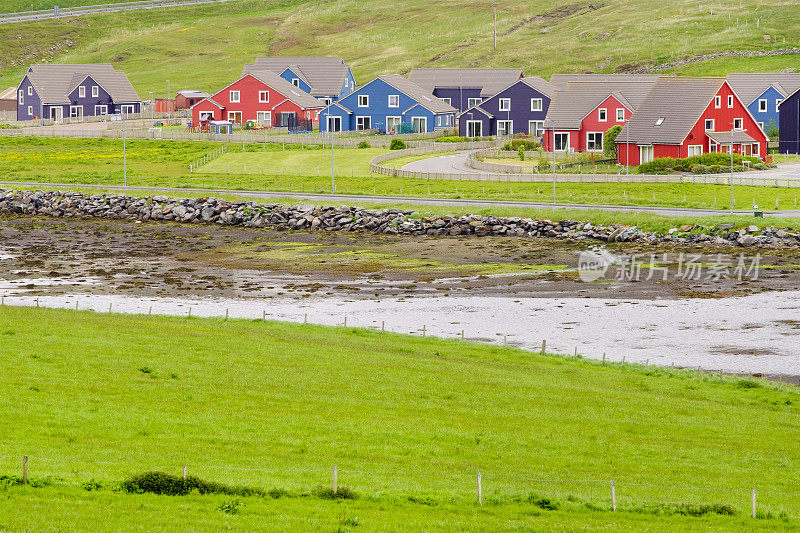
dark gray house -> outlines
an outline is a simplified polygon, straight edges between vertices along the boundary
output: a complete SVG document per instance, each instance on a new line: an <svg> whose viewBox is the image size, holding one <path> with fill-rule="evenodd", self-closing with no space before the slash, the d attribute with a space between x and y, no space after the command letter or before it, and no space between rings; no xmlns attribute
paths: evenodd
<svg viewBox="0 0 800 533"><path fill-rule="evenodd" d="M495 136L503 136L515 134L529 134L539 138L544 130L544 123L555 88L548 82L538 76L520 79L479 104L468 109L458 116L459 135L472 137Z"/></svg>
<svg viewBox="0 0 800 533"><path fill-rule="evenodd" d="M126 75L107 64L61 65L32 65L17 88L17 120L21 121L37 119L42 117L59 121L65 118L78 118L86 116L139 113L141 109L141 101Z"/></svg>
<svg viewBox="0 0 800 533"><path fill-rule="evenodd" d="M440 99L451 105L461 112L478 105L483 101L494 96L500 91L507 88L524 76L522 69L418 68L409 71L408 79Z"/></svg>

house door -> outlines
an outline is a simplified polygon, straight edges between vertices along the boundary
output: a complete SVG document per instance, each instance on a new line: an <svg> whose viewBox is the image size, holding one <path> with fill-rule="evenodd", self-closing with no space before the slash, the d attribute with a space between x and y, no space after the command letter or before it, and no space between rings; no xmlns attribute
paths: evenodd
<svg viewBox="0 0 800 533"><path fill-rule="evenodd" d="M467 137L482 137L482 121L466 121L467 131Z"/></svg>
<svg viewBox="0 0 800 533"><path fill-rule="evenodd" d="M337 132L341 131L341 117L337 116L327 116L327 127L328 131Z"/></svg>
<svg viewBox="0 0 800 533"><path fill-rule="evenodd" d="M234 124L241 124L242 122L242 113L237 111L230 111L228 114L228 121Z"/></svg>
<svg viewBox="0 0 800 533"><path fill-rule="evenodd" d="M427 132L427 117L413 117L412 120L413 129L415 133Z"/></svg>
<svg viewBox="0 0 800 533"><path fill-rule="evenodd" d="M647 146L639 146L640 154L640 164L647 163L653 161L654 157L654 148L651 144Z"/></svg>
<svg viewBox="0 0 800 533"><path fill-rule="evenodd" d="M57 122L61 122L63 118L63 108L61 107L51 107L50 110L50 118Z"/></svg>

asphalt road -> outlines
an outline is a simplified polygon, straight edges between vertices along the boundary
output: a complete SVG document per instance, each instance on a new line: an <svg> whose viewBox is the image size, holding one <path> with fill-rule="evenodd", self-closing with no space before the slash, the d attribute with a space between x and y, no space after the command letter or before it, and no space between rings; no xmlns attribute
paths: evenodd
<svg viewBox="0 0 800 533"><path fill-rule="evenodd" d="M202 189L134 186L126 187L119 185L67 184L32 182L16 182L0 181L0 187L32 187L55 188L65 190L78 190L82 189L105 190L116 192L145 192L149 194L191 194L199 196L220 195L231 195L259 199L292 199L300 201L327 202L336 205L351 203L384 204L403 204L425 206L446 206L488 208L494 207L532 209L566 209L648 213L671 217L727 215L729 211L699 209L638 206L596 205L512 201L508 200L481 200L426 198L414 197L338 194L323 194L274 191L251 191L220 189ZM774 216L790 218L800 217L800 210L782 210L780 211L764 211L764 217ZM735 210L734 215L750 215L753 211Z"/></svg>
<svg viewBox="0 0 800 533"><path fill-rule="evenodd" d="M103 4L92 6L84 6L69 8L61 8L58 17L53 10L45 10L28 12L0 14L0 24L71 17L103 13L127 11L145 9L156 9L160 8L186 6L235 1L241 0L154 0L150 1L130 2L118 4Z"/></svg>

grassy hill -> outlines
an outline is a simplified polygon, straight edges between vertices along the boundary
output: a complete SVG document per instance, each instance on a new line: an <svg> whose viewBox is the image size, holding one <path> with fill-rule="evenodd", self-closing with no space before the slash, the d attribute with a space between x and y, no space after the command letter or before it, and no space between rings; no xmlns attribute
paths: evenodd
<svg viewBox="0 0 800 533"><path fill-rule="evenodd" d="M246 0L236 3L84 17L76 19L0 26L0 84L15 86L28 63L44 60L63 62L110 62L127 71L142 96L167 94L166 78L171 80L173 91L185 88L214 90L240 73L243 64L263 55L332 55L345 57L353 66L358 80L364 82L381 73L402 72L421 66L523 67L529 75L549 76L553 72L602 72L627 71L702 54L772 50L800 45L800 10L783 0L744 0L737 2L683 0L655 3L648 0L609 0L585 2L570 0L522 1L502 4L498 11L498 49L492 50L492 17L489 5L466 0L447 2L376 0ZM798 54L776 57L742 57L711 60L665 70L672 73L723 74L728 71L771 71L800 66Z"/></svg>
<svg viewBox="0 0 800 533"><path fill-rule="evenodd" d="M798 525L798 455L791 452L800 423L800 397L795 387L780 389L763 382L641 367L537 355L505 347L367 331L258 321L111 315L60 310L0 307L0 372L5 376L0 406L0 475L19 475L22 454L30 455L29 474L40 488L0 485L0 529L54 529L65 520L92 529L117 529L135 518L138 524L191 524L202 529L244 528L272 516L276 528L331 529L340 521L358 516L365 530L430 529L519 527L576 529L585 526L650 530L754 528ZM179 474L183 463L200 478L265 489L281 489L284 500L248 498L236 518L217 509L232 497L216 495L173 498L112 492L129 475L153 469ZM308 494L315 486L330 484L332 465L339 466L339 483L357 492L359 499L339 506ZM749 490L758 487L760 520L749 519ZM475 472L482 472L485 506L475 506ZM610 479L616 479L619 513L610 513ZM734 512L733 516L717 515L714 509Z"/></svg>
<svg viewBox="0 0 800 533"><path fill-rule="evenodd" d="M135 0L4 0L0 9L0 13L13 13L17 12L54 9L55 4L62 8L76 7L94 5L121 3Z"/></svg>

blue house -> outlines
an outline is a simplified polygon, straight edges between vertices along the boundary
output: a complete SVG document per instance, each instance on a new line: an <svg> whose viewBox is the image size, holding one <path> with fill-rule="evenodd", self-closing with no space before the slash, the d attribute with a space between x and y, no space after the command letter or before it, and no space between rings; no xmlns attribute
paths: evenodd
<svg viewBox="0 0 800 533"><path fill-rule="evenodd" d="M454 127L456 109L402 76L393 74L380 76L338 101L333 103L320 112L320 131L349 131L375 129L384 133L431 132L435 130Z"/></svg>
<svg viewBox="0 0 800 533"><path fill-rule="evenodd" d="M253 74L266 70L277 74L287 81L304 91L319 99L326 105L339 100L355 90L355 79L350 68L342 58L328 57L262 57L255 60L254 64L245 66L242 75Z"/></svg>
<svg viewBox="0 0 800 533"><path fill-rule="evenodd" d="M494 96L499 92L525 76L521 69L446 68L415 68L409 72L408 79L462 112L479 104L483 101Z"/></svg>
<svg viewBox="0 0 800 533"><path fill-rule="evenodd" d="M45 118L60 121L65 118L80 118L86 116L139 113L141 109L141 101L126 75L107 64L88 64L84 65L37 65L31 66L17 88L17 119L21 121Z"/></svg>
<svg viewBox="0 0 800 533"><path fill-rule="evenodd" d="M769 135L771 129L780 128L780 116L779 109L782 101L790 94L800 88L800 73L734 73L727 76L730 85L734 91L750 112L763 130Z"/></svg>
<svg viewBox="0 0 800 533"><path fill-rule="evenodd" d="M544 123L555 88L550 83L539 77L529 77L520 79L491 97L468 109L458 116L459 132L461 136L475 137L490 136L505 136L515 134L529 134L538 138L544 131Z"/></svg>

